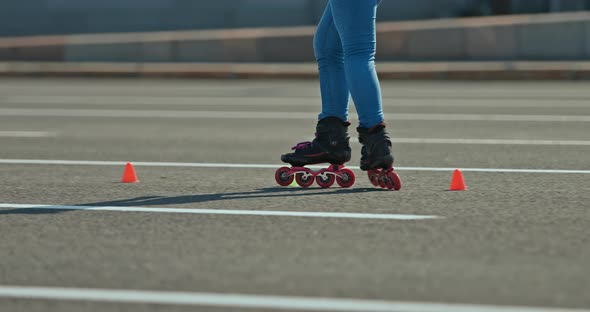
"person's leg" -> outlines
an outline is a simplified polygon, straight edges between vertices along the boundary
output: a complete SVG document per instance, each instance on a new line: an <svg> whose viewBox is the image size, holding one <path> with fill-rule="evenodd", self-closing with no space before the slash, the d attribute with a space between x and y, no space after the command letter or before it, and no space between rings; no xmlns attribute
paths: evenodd
<svg viewBox="0 0 590 312"><path fill-rule="evenodd" d="M343 121L348 121L348 105L350 94L345 75L344 66L344 55L340 38L334 23L330 1L327 5L316 31L313 44L315 56L318 64L321 94L322 104L322 110L318 118L321 120L328 117L337 117Z"/></svg>
<svg viewBox="0 0 590 312"><path fill-rule="evenodd" d="M384 118L382 107L381 91L375 67L376 41L376 16L379 0L330 0L333 20L341 41L344 55L344 66L347 84L353 99L358 114L361 127L371 128L383 122Z"/></svg>
<svg viewBox="0 0 590 312"><path fill-rule="evenodd" d="M375 67L376 41L376 13L380 0L331 0L332 15L342 43L347 84L355 104L359 117L359 126L357 130L359 134L359 141L362 145L360 166L361 170L368 171L369 178L374 185L397 190L401 189L401 181L398 176L393 170L394 157L391 151L392 144L388 133L385 128L380 85Z"/></svg>
<svg viewBox="0 0 590 312"><path fill-rule="evenodd" d="M293 147L294 152L282 155L280 160L297 167L313 164L330 162L329 163L341 165L350 160L351 152L348 131L348 109L349 93L344 70L344 57L339 35L334 25L329 1L317 29L314 38L314 52L318 63L322 104L322 110L318 118L316 129L316 138L311 142L302 142Z"/></svg>

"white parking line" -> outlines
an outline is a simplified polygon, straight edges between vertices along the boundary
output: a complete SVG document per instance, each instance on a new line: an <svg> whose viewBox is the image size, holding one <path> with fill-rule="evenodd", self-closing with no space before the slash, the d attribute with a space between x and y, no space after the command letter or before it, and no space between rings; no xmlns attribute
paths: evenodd
<svg viewBox="0 0 590 312"><path fill-rule="evenodd" d="M232 96L151 96L123 95L29 95L0 96L0 103L8 105L24 105L28 104L41 105L146 105L185 105L198 106L203 105L226 106L233 106L250 105L275 107L280 106L299 107L303 106L318 107L320 100L315 97L278 97L244 96L240 97ZM557 101L553 99L504 99L500 102L496 99L488 99L482 98L477 100L460 98L437 98L433 96L428 98L408 98L400 97L390 98L384 97L384 106L397 107L443 107L447 108L462 107L520 108L585 108L589 107L587 100L575 99L561 99Z"/></svg>
<svg viewBox="0 0 590 312"><path fill-rule="evenodd" d="M9 137L30 138L34 138L51 137L56 136L56 133L52 132L34 131L0 131L0 137Z"/></svg>
<svg viewBox="0 0 590 312"><path fill-rule="evenodd" d="M439 218L438 216L430 215L394 214L345 213L335 212L317 212L295 211L276 211L254 210L235 210L213 209L172 208L146 207L103 206L78 206L56 205L40 205L20 204L0 203L0 208L29 209L54 210L73 210L96 211L127 212L164 213L187 214L229 215L293 217L326 218L365 219L396 220L422 220Z"/></svg>
<svg viewBox="0 0 590 312"><path fill-rule="evenodd" d="M251 169L277 169L286 164L247 164L225 163L194 163L172 162L143 162L140 161L132 163L137 166L156 167L184 167L207 168L228 168ZM126 161L98 161L76 160L46 160L24 159L0 159L0 164L23 164L46 165L80 165L103 166L122 166L126 164ZM479 172L502 173L533 173L556 174L590 174L590 170L547 169L520 169L498 168L459 168L465 172ZM443 172L454 171L458 168L444 167L396 167L396 171L424 171ZM319 169L324 168L327 166L315 165L305 167L313 169ZM359 166L345 166L349 169L360 170Z"/></svg>
<svg viewBox="0 0 590 312"><path fill-rule="evenodd" d="M302 119L307 120L317 118L317 113L291 112L263 112L241 111L203 111L181 110L119 110L97 109L35 109L13 108L4 108L0 110L0 116L54 117L98 117L121 118L192 118L197 119L201 118L234 119ZM584 115L525 115L503 114L418 114L420 113L410 114L388 114L387 120L437 121L510 121L533 122L590 122L590 116ZM350 120L357 120L356 115L351 115Z"/></svg>
<svg viewBox="0 0 590 312"><path fill-rule="evenodd" d="M473 139L451 138L392 138L392 143L419 144L458 144L481 145L536 145L559 146L590 146L590 141L580 140L527 140L519 139L521 140L507 139ZM359 143L357 138L351 138L351 142Z"/></svg>
<svg viewBox="0 0 590 312"><path fill-rule="evenodd" d="M395 138L391 140L395 143L424 144L457 144L490 145L538 145L561 146L590 146L590 141L574 140L517 140L495 139L453 139L431 138Z"/></svg>
<svg viewBox="0 0 590 312"><path fill-rule="evenodd" d="M590 312L590 310L576 309L547 308L459 304L411 302L313 297L275 296L193 292L153 291L137 290L94 289L82 288L36 287L7 286L0 286L0 297L9 298L80 301L120 303L154 304L196 306L226 307L256 309L283 309L307 311L390 312Z"/></svg>

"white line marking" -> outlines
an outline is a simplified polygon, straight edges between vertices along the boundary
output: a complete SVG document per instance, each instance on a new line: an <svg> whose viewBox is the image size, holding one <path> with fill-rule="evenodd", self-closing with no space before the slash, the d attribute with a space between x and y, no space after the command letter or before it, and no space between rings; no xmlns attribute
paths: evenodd
<svg viewBox="0 0 590 312"><path fill-rule="evenodd" d="M33 138L52 137L56 135L56 134L52 132L32 131L0 131L0 137L14 137L29 138Z"/></svg>
<svg viewBox="0 0 590 312"><path fill-rule="evenodd" d="M405 167L397 168L396 166L395 170L420 171L425 171L444 172L453 171L457 169L460 169L465 172L477 172L500 173L533 173L556 174L590 174L590 170L570 170L548 169L518 169L496 168L448 168L426 167Z"/></svg>
<svg viewBox="0 0 590 312"><path fill-rule="evenodd" d="M194 163L172 162L156 162L138 161L132 163L136 166L151 167L182 167L205 168L228 168L251 169L277 169L286 164L233 164L211 163ZM128 162L124 161L107 161L85 160L55 160L33 159L0 159L0 164L15 165L74 165L97 166L123 166ZM516 169L494 168L459 168L466 172L497 172L520 173L567 173L590 174L590 170L547 169ZM398 171L454 171L458 168L432 167L394 167ZM327 166L315 165L316 166L305 166L314 169L319 169L324 168ZM346 166L347 168L360 170L359 166Z"/></svg>
<svg viewBox="0 0 590 312"><path fill-rule="evenodd" d="M394 214L379 214L357 213L323 212L287 211L244 210L203 209L181 208L138 207L110 206L78 206L56 205L38 205L20 204L0 203L0 208L34 209L53 210L74 210L97 211L126 212L168 213L193 214L230 215L265 216L290 217L330 218L361 219L401 220L422 220L439 218L438 216L428 215Z"/></svg>
<svg viewBox="0 0 590 312"><path fill-rule="evenodd" d="M133 162L134 166L157 167L185 167L208 168L229 168L252 169L277 169L286 164L246 164L224 163L193 163L171 162ZM126 164L126 161L97 161L75 160L45 160L23 159L0 159L0 164L24 164L47 165L81 165L104 166L121 166ZM517 169L495 168L459 168L463 171L468 172L514 173L545 173L568 174L590 174L590 170L573 170L551 169ZM445 167L395 167L396 171L425 171L444 172L456 170L458 168ZM314 169L319 169L324 168L327 166L316 165L306 167ZM359 166L345 166L351 169L360 170Z"/></svg>
<svg viewBox="0 0 590 312"><path fill-rule="evenodd" d="M292 97L228 96L138 96L133 95L115 96L91 95L48 95L38 96L16 95L14 96L0 96L0 102L9 105L35 104L40 105L119 105L123 104L130 105L192 105L196 106L203 105L228 106L252 105L261 106L310 106L317 107L321 99L314 97ZM478 100L458 98L442 98L431 97L427 99L421 98L416 99L410 98L390 98L384 97L384 106L397 107L443 107L447 108L460 107L525 108L589 108L588 100L570 99L561 99L557 101L553 99L504 99L500 102L496 99L478 99Z"/></svg>
<svg viewBox="0 0 590 312"><path fill-rule="evenodd" d="M255 309L282 309L311 311L386 312L590 312L590 310L574 309L503 306L463 304L431 303L373 300L334 298L283 296L253 295L222 293L187 292L104 289L76 288L43 287L0 286L0 297L11 298L55 300L84 301L128 303L200 306L230 307Z"/></svg>
<svg viewBox="0 0 590 312"><path fill-rule="evenodd" d="M478 145L476 144L487 145L539 145L562 146L590 146L590 141L576 140L526 140L488 139L475 139L431 138L392 138L392 143L422 144L471 144ZM358 143L358 139L353 141Z"/></svg>
<svg viewBox="0 0 590 312"><path fill-rule="evenodd" d="M208 118L231 119L303 119L307 120L317 118L317 113L289 112L263 112L241 111L226 111L156 110L116 110L94 109L33 109L5 108L0 110L0 116L54 117L99 117L122 118ZM429 121L512 121L535 122L590 122L590 116L582 115L532 115L490 114L388 114L387 120L406 120ZM356 120L356 115L351 115L351 120Z"/></svg>

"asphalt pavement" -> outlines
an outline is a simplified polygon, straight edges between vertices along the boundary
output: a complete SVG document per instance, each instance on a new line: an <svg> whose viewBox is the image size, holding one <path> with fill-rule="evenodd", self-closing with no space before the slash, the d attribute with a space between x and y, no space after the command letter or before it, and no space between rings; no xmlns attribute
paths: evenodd
<svg viewBox="0 0 590 312"><path fill-rule="evenodd" d="M280 158L292 145L312 138L320 104L318 83L314 81L222 80L50 79L1 79L0 90L0 311L248 311L246 303L181 305L176 302L153 304L148 301L118 302L110 297L102 301L67 298L42 299L37 295L2 295L2 287L30 286L51 288L155 291L315 298L358 299L416 303L416 311L427 311L426 303L590 309L590 87L582 82L383 82L384 110L394 145L397 169L405 185L397 193L373 187L359 169L360 145L355 139L356 116L351 105L353 159L350 163L358 178L351 189L279 187L274 180L274 171L281 166ZM187 208L199 213L91 210L84 207ZM447 192L452 171L463 168L468 191ZM135 163L140 183L119 183L125 162ZM346 213L433 217L429 219L347 218ZM273 211L292 211L303 215L275 216ZM279 311L279 305L271 306L256 311Z"/></svg>

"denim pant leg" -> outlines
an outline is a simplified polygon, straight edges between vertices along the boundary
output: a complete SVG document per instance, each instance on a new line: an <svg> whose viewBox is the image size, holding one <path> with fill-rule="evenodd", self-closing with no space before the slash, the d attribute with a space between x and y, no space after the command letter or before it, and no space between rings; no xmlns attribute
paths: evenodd
<svg viewBox="0 0 590 312"><path fill-rule="evenodd" d="M348 121L348 109L350 94L346 80L344 65L344 55L340 38L335 26L332 14L331 4L328 3L316 31L314 38L314 52L318 64L321 94L322 104L322 110L319 116L320 120L324 118L334 116L339 118L344 121Z"/></svg>
<svg viewBox="0 0 590 312"><path fill-rule="evenodd" d="M361 127L370 128L382 122L384 118L382 107L381 90L375 67L376 41L376 14L380 0L329 0L334 23L340 38L344 55L344 68L346 76L346 81L358 114Z"/></svg>

